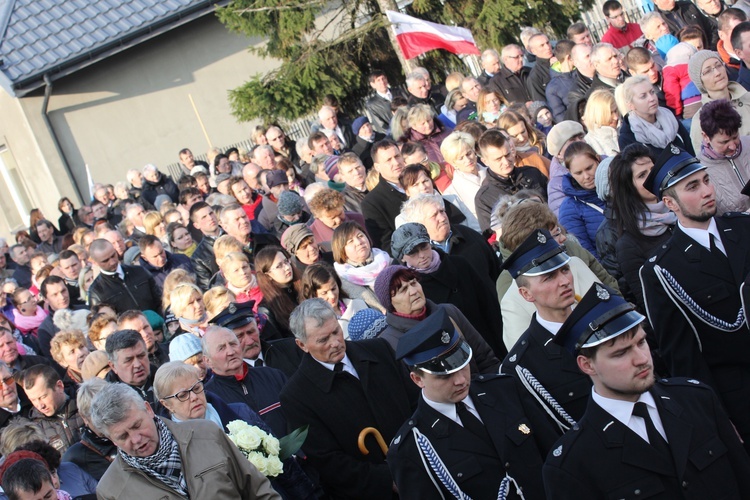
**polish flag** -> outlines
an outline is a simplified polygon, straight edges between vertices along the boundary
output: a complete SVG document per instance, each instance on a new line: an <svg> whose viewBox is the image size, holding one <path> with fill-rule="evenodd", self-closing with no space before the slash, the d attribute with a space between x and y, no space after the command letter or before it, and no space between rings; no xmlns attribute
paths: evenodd
<svg viewBox="0 0 750 500"><path fill-rule="evenodd" d="M481 55L469 29L443 25L430 22L393 11L386 11L387 18L391 22L401 49L406 59L411 59L430 50L437 49L444 49L456 54L470 54Z"/></svg>

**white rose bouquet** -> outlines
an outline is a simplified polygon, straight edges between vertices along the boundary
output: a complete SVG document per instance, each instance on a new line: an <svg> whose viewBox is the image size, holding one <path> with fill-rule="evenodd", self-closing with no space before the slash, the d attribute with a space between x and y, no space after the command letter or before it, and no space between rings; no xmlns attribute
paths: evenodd
<svg viewBox="0 0 750 500"><path fill-rule="evenodd" d="M275 477L279 475L283 472L283 464L279 457L280 451L280 445L279 440L265 432L256 426L253 426L241 420L234 420L227 425L229 432L228 437L260 472L268 477Z"/></svg>

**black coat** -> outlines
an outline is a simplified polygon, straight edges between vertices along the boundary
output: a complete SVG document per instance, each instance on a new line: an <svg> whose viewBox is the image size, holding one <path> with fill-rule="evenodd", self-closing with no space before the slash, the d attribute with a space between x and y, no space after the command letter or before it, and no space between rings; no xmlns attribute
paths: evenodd
<svg viewBox="0 0 750 500"><path fill-rule="evenodd" d="M60 232L64 234L68 233L72 233L75 229L77 225L77 210L74 209L72 215L68 215L67 213L62 213L58 219L58 227L60 228Z"/></svg>
<svg viewBox="0 0 750 500"><path fill-rule="evenodd" d="M182 254L165 251L167 260L166 264L162 268L157 268L148 263L141 256L139 259L139 266L149 272L153 277L159 290L163 290L164 283L168 274L174 270L179 269L183 269L193 274L193 267L190 258Z"/></svg>
<svg viewBox="0 0 750 500"><path fill-rule="evenodd" d="M448 254L462 257L471 262L477 272L483 276L487 276L495 283L500 274L501 260L487 241L482 235L467 226L451 224L451 229L452 233L449 239L450 245Z"/></svg>
<svg viewBox="0 0 750 500"><path fill-rule="evenodd" d="M372 145L384 139L385 137L384 133L378 132L376 131L372 141L368 141L357 135L354 143L351 147L351 149L361 160L367 171L373 167L373 160L371 154Z"/></svg>
<svg viewBox="0 0 750 500"><path fill-rule="evenodd" d="M197 284L202 290L207 291L211 285L211 279L219 270L215 257L213 246L217 237L209 236L204 235L203 239L198 244L190 259L197 278Z"/></svg>
<svg viewBox="0 0 750 500"><path fill-rule="evenodd" d="M487 168L487 174L475 197L475 206L480 226L484 235L489 230L492 210L502 195L512 195L523 189L533 189L539 191L546 198L548 179L535 167L520 166L515 168L508 178L503 179Z"/></svg>
<svg viewBox="0 0 750 500"><path fill-rule="evenodd" d="M518 74L513 73L505 67L502 67L499 72L492 77L486 86L488 90L495 91L501 95L510 103L516 102L525 104L527 102L532 100L526 85L526 82L530 71L528 67L523 67Z"/></svg>
<svg viewBox="0 0 750 500"><path fill-rule="evenodd" d="M470 395L491 439L489 443L429 406L420 396L418 409L399 431L388 452L388 463L402 498L411 500L443 498L454 498L444 486L435 486L440 483L432 469L428 474L420 454L413 431L414 427L426 437L462 491L474 499L493 499L498 497L498 489L506 474L513 478L522 489L525 500L544 500L545 496L541 481L541 473L544 457L556 438L556 433L549 426L540 410L514 388L512 378L500 375L480 376L471 383ZM520 498L512 485L506 498L511 499Z"/></svg>
<svg viewBox="0 0 750 500"><path fill-rule="evenodd" d="M364 217L367 231L372 241L373 246L390 253L390 244L391 236L395 229L395 218L400 212L401 206L407 199L406 195L396 189L381 176L379 182L374 189L365 196L361 203L362 213Z"/></svg>
<svg viewBox="0 0 750 500"><path fill-rule="evenodd" d="M618 136L618 143L621 150L628 145L637 142L648 147L653 157L657 159L664 149L650 144L637 141L629 123L629 113L622 118L622 122ZM677 146L687 151L691 156L695 156L695 154L689 133L680 120L677 120L678 124L677 134L672 142Z"/></svg>
<svg viewBox="0 0 750 500"><path fill-rule="evenodd" d="M146 270L136 266L121 264L125 276L124 282L116 275L107 275L101 272L89 287L89 302L92 306L104 302L112 305L117 314L133 309L142 311L149 310L161 312L161 294L152 275Z"/></svg>
<svg viewBox="0 0 750 500"><path fill-rule="evenodd" d="M658 382L650 391L654 397L672 454L672 464L663 459L651 445L591 400L584 416L578 426L561 438L547 458L543 471L545 489L550 497L561 500L590 500L608 498L641 498L671 500L678 499L733 499L750 498L750 459L743 449L730 422L715 395L708 387L693 379L688 380L676 378Z"/></svg>
<svg viewBox="0 0 750 500"><path fill-rule="evenodd" d="M427 274L419 273L419 280L426 297L436 303L450 303L457 307L491 347L498 359L503 358L507 353L502 337L502 316L494 282L486 275L480 275L473 267L469 260L457 255L447 255L441 249L436 249L441 258L441 264L435 272Z"/></svg>
<svg viewBox="0 0 750 500"><path fill-rule="evenodd" d="M386 134L389 132L391 119L393 115L391 108L391 101L376 93L366 101L365 106L366 111L374 131L379 133ZM402 95L394 88L390 89L392 97Z"/></svg>
<svg viewBox="0 0 750 500"><path fill-rule="evenodd" d="M545 59L537 58L535 66L530 72L526 82L527 88L532 101L546 101L546 88L551 79L550 59Z"/></svg>
<svg viewBox="0 0 750 500"><path fill-rule="evenodd" d="M160 172L159 175L159 180L155 183L148 181L144 179L143 183L143 187L141 195L146 201L155 206L155 201L158 196L163 194L169 196L173 203L179 203L179 189L175 182L171 178Z"/></svg>
<svg viewBox="0 0 750 500"><path fill-rule="evenodd" d="M672 376L684 376L693 377L712 386L717 392L746 446L750 450L750 359L746 354L750 349L750 332L746 321L737 320L742 307L740 286L750 272L750 218L742 214L729 214L715 218L728 259L719 258L684 233L678 226L669 241L662 245L653 257L647 260L640 272L647 313L663 358ZM703 320L717 318L730 325L712 326ZM671 285L664 271L668 272L674 281Z"/></svg>
<svg viewBox="0 0 750 500"><path fill-rule="evenodd" d="M689 1L680 0L675 2L675 6L672 11L664 11L655 6L655 11L660 13L664 19L672 34L676 36L681 29L686 26L693 25L699 26L706 35L708 42L707 50L716 50L716 46L718 41L718 31L714 25L703 15L696 5Z"/></svg>
<svg viewBox="0 0 750 500"><path fill-rule="evenodd" d="M248 367L248 372L241 382L232 375L222 376L215 373L209 382L205 384L206 390L213 392L226 403L245 403L260 416L273 431L276 436L285 436L288 430L287 421L281 409L279 401L279 395L288 378L281 371L268 367Z"/></svg>
<svg viewBox="0 0 750 500"><path fill-rule="evenodd" d="M670 239L673 231L669 230L658 236L645 236L641 234L634 235L626 231L617 239L615 247L616 251L616 260L618 261L623 278L626 282L628 291L635 299L639 311L645 314L646 310L643 295L643 291L639 275L639 270L643 265L658 249Z"/></svg>
<svg viewBox="0 0 750 500"><path fill-rule="evenodd" d="M319 471L323 489L334 499L382 500L396 497L392 490L393 480L382 452L372 436L365 441L370 452L366 457L359 451L357 443L360 432L366 427L375 427L388 444L401 426L414 412L419 390L410 380L403 364L396 361L388 345L380 339L346 343L347 354L359 376L359 381L348 375L337 376L306 353L297 372L289 381L281 394L282 407L292 428L309 425L309 432L304 448L311 465Z"/></svg>
<svg viewBox="0 0 750 500"><path fill-rule="evenodd" d="M265 366L271 367L281 371L289 378L296 372L305 354L296 344L295 339L280 339L268 341L261 340L261 347L264 359Z"/></svg>
<svg viewBox="0 0 750 500"><path fill-rule="evenodd" d="M362 213L361 204L368 192L365 187L365 191L361 191L347 184L341 193L344 197L344 210L347 211Z"/></svg>
<svg viewBox="0 0 750 500"><path fill-rule="evenodd" d="M519 373L520 368L526 369L530 374L554 399L574 422L580 420L584 413L591 393L591 379L579 370L575 357L566 350L552 341L554 335L538 322L534 313L528 329L521 336L510 351L501 366L501 373L510 375L515 379L520 390L531 392L534 386L528 382L532 379ZM553 415L555 420L567 427L572 426L571 422L549 404L543 404L538 400L542 398L537 391L537 404L544 407ZM560 427L555 426L561 435L564 431ZM522 382L523 376L527 383Z"/></svg>
<svg viewBox="0 0 750 500"><path fill-rule="evenodd" d="M99 481L117 454L117 447L109 439L97 436L89 428L84 426L81 430L81 440L70 447L62 457L62 462L72 462L89 474L95 479Z"/></svg>

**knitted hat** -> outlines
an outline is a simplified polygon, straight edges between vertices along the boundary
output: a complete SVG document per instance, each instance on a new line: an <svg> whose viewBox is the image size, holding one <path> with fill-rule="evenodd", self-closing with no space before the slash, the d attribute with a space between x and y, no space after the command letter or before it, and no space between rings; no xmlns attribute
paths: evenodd
<svg viewBox="0 0 750 500"><path fill-rule="evenodd" d="M329 178L333 178L338 172L338 165L339 157L331 155L327 158L324 163L324 170L326 174Z"/></svg>
<svg viewBox="0 0 750 500"><path fill-rule="evenodd" d="M288 184L289 182L288 178L284 170L273 170L268 173L266 178L266 182L269 188L284 184Z"/></svg>
<svg viewBox="0 0 750 500"><path fill-rule="evenodd" d="M169 357L170 361L184 361L198 353L202 352L201 340L196 335L189 333L183 333L172 340L169 345Z"/></svg>
<svg viewBox="0 0 750 500"><path fill-rule="evenodd" d="M279 215L288 216L299 214L303 208L301 195L293 191L283 191L278 198L277 206Z"/></svg>
<svg viewBox="0 0 750 500"><path fill-rule="evenodd" d="M391 295L389 289L393 276L399 271L409 269L400 265L391 265L382 270L376 279L374 285L374 292L380 303L385 307L387 311L392 311Z"/></svg>
<svg viewBox="0 0 750 500"><path fill-rule="evenodd" d="M543 109L550 109L547 103L543 101L535 101L530 103L527 107L529 114L534 121L538 121L537 118L537 114Z"/></svg>
<svg viewBox="0 0 750 500"><path fill-rule="evenodd" d="M579 123L571 120L567 120L554 125L547 136L548 152L553 156L557 156L565 143L575 136L580 134L584 134L583 126Z"/></svg>
<svg viewBox="0 0 750 500"><path fill-rule="evenodd" d="M364 124L369 123L370 123L368 118L364 116L360 116L354 120L351 127L354 134L358 135L359 131Z"/></svg>
<svg viewBox="0 0 750 500"><path fill-rule="evenodd" d="M387 326L386 317L378 310L368 308L359 311L350 319L348 329L349 339L355 341L376 338Z"/></svg>
<svg viewBox="0 0 750 500"><path fill-rule="evenodd" d="M308 237L314 236L309 227L305 224L295 224L284 231L281 237L281 244L287 251L291 255L295 255L297 250L302 242Z"/></svg>
<svg viewBox="0 0 750 500"><path fill-rule="evenodd" d="M144 310L143 313L150 325L153 330L163 330L165 322L163 317L154 311L152 310Z"/></svg>
<svg viewBox="0 0 750 500"><path fill-rule="evenodd" d="M101 350L97 350L90 353L84 360L81 368L82 380L87 381L96 377L104 369L108 367L108 358L106 352Z"/></svg>
<svg viewBox="0 0 750 500"><path fill-rule="evenodd" d="M720 56L716 51L701 50L690 57L688 64L688 73L690 78L701 94L706 93L706 90L702 83L702 79L701 74L704 62L712 58L716 58L721 62Z"/></svg>
<svg viewBox="0 0 750 500"><path fill-rule="evenodd" d="M391 238L391 255L398 263L402 262L403 256L409 254L419 245L423 243L430 243L429 235L425 226L419 223L410 222L402 225L395 230Z"/></svg>
<svg viewBox="0 0 750 500"><path fill-rule="evenodd" d="M161 208L162 204L168 202L172 202L172 200L170 196L166 194L160 194L155 198L154 205L158 211Z"/></svg>

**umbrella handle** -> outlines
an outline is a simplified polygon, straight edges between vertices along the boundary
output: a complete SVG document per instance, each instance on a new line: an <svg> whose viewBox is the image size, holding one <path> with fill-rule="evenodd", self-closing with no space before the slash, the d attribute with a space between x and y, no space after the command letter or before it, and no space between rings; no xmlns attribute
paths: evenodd
<svg viewBox="0 0 750 500"><path fill-rule="evenodd" d="M383 454L387 454L388 448L380 432L376 428L372 427L365 427L360 433L358 437L358 446L360 451L363 455L367 455L370 453L365 444L365 438L369 435L373 435L375 438Z"/></svg>

